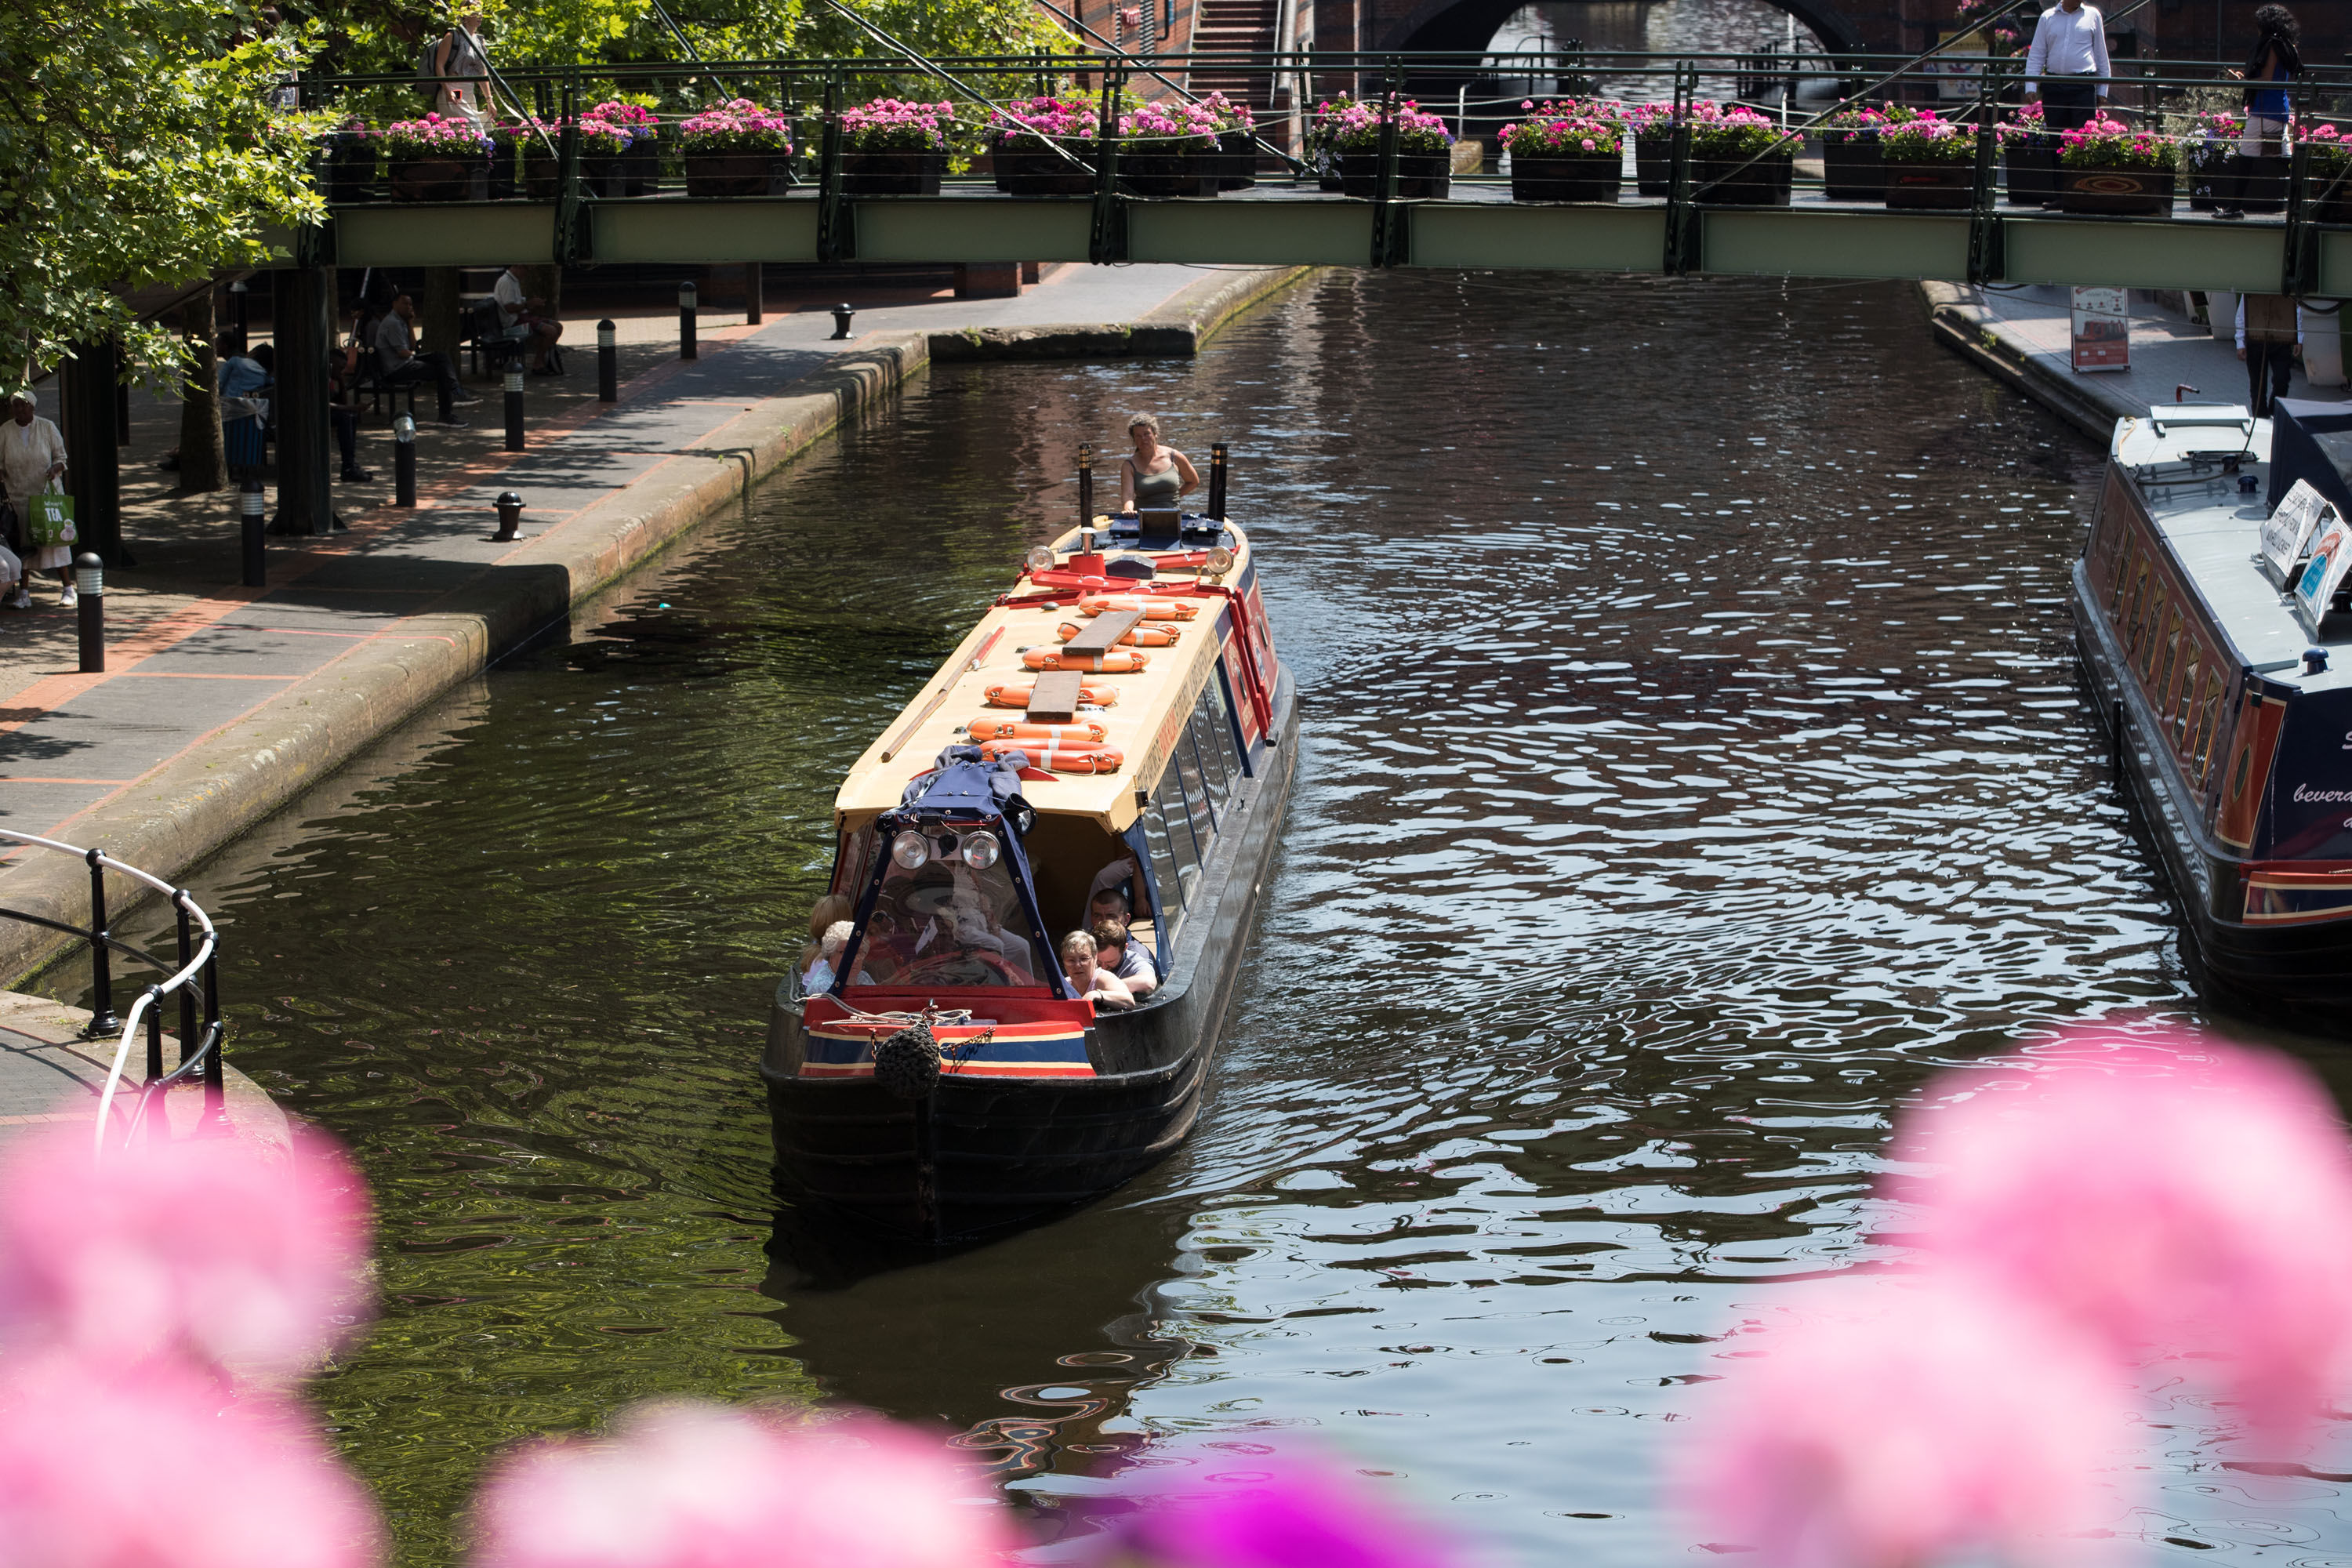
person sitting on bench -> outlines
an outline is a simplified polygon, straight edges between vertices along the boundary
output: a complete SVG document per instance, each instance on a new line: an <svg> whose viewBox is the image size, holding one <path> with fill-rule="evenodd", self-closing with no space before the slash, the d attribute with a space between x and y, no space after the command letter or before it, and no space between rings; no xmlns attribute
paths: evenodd
<svg viewBox="0 0 2352 1568"><path fill-rule="evenodd" d="M375 342L383 381L391 385L403 385L429 377L435 380L438 402L438 421L446 426L463 426L467 422L454 416L454 404L479 402L478 395L466 393L459 384L457 369L446 353L416 352L414 328L416 313L413 297L404 292L394 300L392 311L378 325Z"/></svg>
<svg viewBox="0 0 2352 1568"><path fill-rule="evenodd" d="M563 331L562 323L545 314L545 301L528 295L517 269L511 265L499 274L492 291L502 336L522 345L535 356L530 370L539 375L559 374L551 356Z"/></svg>

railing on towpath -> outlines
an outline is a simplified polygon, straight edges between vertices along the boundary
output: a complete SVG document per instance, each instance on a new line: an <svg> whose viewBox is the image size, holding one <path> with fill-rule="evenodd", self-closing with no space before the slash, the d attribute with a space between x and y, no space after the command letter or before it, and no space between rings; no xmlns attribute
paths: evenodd
<svg viewBox="0 0 2352 1568"><path fill-rule="evenodd" d="M89 926L78 926L26 910L0 907L0 918L22 921L77 938L86 946L91 968L92 1009L83 1037L93 1042L113 1037L118 1040L98 1110L93 1141L102 1155L112 1110L135 1041L144 1033L146 1071L126 1125L124 1142L138 1137L145 1119L171 1089L201 1075L206 1117L217 1115L225 1106L224 1037L217 977L217 934L213 922L187 891L95 849L0 826L0 841L81 858L89 868L90 914ZM109 870L128 877L165 896L174 911L177 952L170 962L112 934L105 879ZM120 952L164 976L144 986L122 1016L114 1013L112 957ZM168 998L179 1004L179 1061L167 1072L163 1064L163 1008Z"/></svg>

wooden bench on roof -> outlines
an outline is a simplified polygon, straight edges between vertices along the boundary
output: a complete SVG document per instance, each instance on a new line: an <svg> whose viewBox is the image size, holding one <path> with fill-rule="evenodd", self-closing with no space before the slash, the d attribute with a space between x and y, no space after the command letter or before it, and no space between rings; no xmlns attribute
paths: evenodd
<svg viewBox="0 0 2352 1568"><path fill-rule="evenodd" d="M1027 721L1039 723L1071 723L1076 719L1083 681L1082 671L1068 669L1044 672L1034 681L1024 716ZM1145 617L1139 610L1119 610L1098 614L1062 647L1063 654L1095 660L1112 648Z"/></svg>

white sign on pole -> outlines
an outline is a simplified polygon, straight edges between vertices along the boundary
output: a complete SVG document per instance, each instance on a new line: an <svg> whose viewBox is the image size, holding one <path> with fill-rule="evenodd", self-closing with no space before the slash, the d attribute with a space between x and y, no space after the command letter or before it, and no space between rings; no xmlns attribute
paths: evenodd
<svg viewBox="0 0 2352 1568"><path fill-rule="evenodd" d="M2292 595L2315 632L2348 571L2352 571L2352 531L2340 517L2330 515L2320 532L2310 561L2294 585Z"/></svg>
<svg viewBox="0 0 2352 1568"><path fill-rule="evenodd" d="M2306 480L2298 480L2281 502L2275 512L2263 524L2260 534L2263 558L2277 571L2283 583L2309 543L2324 515L2334 516L2333 508Z"/></svg>
<svg viewBox="0 0 2352 1568"><path fill-rule="evenodd" d="M2121 288L2076 287L2072 289L2072 369L2076 372L2129 370L2129 326L2128 290Z"/></svg>

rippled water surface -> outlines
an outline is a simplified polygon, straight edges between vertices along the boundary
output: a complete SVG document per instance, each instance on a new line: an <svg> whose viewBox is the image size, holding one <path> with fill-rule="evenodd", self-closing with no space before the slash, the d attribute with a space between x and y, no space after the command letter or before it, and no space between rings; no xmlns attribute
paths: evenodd
<svg viewBox="0 0 2352 1568"><path fill-rule="evenodd" d="M241 1064L358 1149L381 1200L383 1321L320 1389L341 1440L387 1499L410 1563L446 1557L453 1513L484 1456L517 1436L592 1425L626 1399L667 1392L861 1404L941 1424L1066 1541L1111 1473L1191 1476L1313 1430L1511 1561L1654 1563L1696 1550L1656 1500L1657 1463L1731 1323L1772 1313L1794 1279L1902 1259L1865 1195L1895 1106L1935 1068L2072 1018L2190 1016L2173 933L2075 693L2063 589L2096 457L2077 437L1934 347L1906 289L1335 273L1246 318L1195 362L941 369L614 595L601 614L448 702L214 868L200 891L226 915ZM1237 512L1255 525L1280 643L1306 693L1300 782L1203 1127L1167 1164L1092 1209L1000 1243L932 1259L856 1256L775 1210L757 1061L767 993L824 877L833 783L951 647L1026 547L1073 512L1075 443L1112 440L1130 408L1160 410L1178 446L1235 443ZM2117 1458L2115 1531L2156 1551L2334 1563L2352 1557L2336 1480L2219 1468L2229 1458L2352 1469L2343 1447L2252 1456L2160 1366L2147 1373L2146 1447Z"/></svg>

